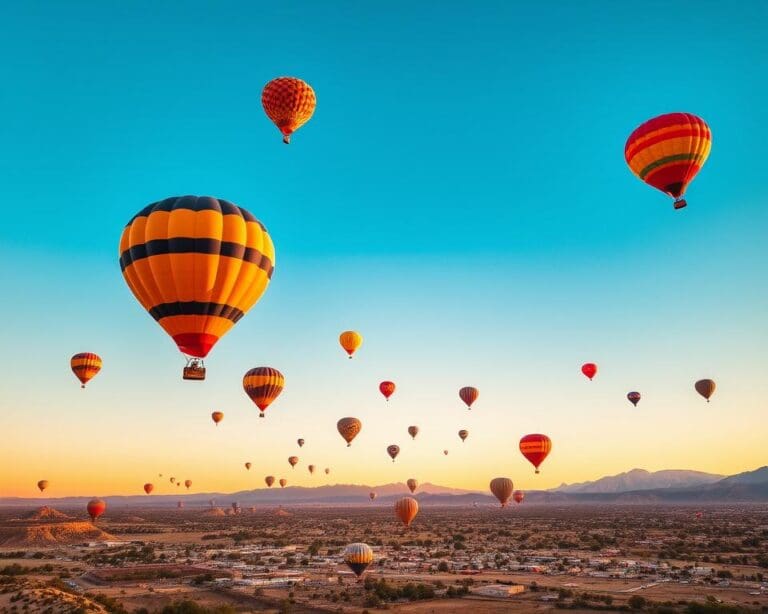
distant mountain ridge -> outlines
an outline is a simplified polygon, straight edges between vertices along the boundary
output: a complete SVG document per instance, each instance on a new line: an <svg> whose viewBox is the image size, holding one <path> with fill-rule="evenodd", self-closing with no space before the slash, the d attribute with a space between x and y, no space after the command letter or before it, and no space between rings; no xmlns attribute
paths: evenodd
<svg viewBox="0 0 768 614"><path fill-rule="evenodd" d="M608 476L592 482L561 486L547 491L526 490L526 504L599 504L714 503L753 502L768 503L768 465L754 470L727 477L702 472L673 470L652 472L637 469L615 476ZM497 505L496 500L486 491L474 491L425 483L412 495L403 482L377 486L342 484L311 487L263 488L231 493L170 494L115 496L104 496L111 510L134 507L155 508L176 507L177 501L182 500L188 508L211 508L210 500L214 500L214 506L237 502L242 506L336 506L357 505L376 506L391 505L397 498L409 495L417 498L422 505L433 506ZM90 497L36 498L0 497L0 507L38 507L45 504L82 510ZM371 491L378 493L375 501L370 501L368 496Z"/></svg>
<svg viewBox="0 0 768 614"><path fill-rule="evenodd" d="M551 492L570 493L615 493L657 489L662 488L681 488L714 483L726 477L722 475L686 470L666 470L651 472L641 469L633 469L627 472L611 476L606 476L597 480L569 485L565 484L551 490Z"/></svg>

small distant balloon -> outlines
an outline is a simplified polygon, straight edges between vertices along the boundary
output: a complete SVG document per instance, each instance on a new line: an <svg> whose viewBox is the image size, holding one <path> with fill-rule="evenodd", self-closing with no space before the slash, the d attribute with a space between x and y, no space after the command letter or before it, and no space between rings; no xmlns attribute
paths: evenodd
<svg viewBox="0 0 768 614"><path fill-rule="evenodd" d="M506 507L508 501L513 493L513 483L511 479L504 477L498 477L491 480L489 487L491 492L499 501L502 507Z"/></svg>
<svg viewBox="0 0 768 614"><path fill-rule="evenodd" d="M584 363L581 368L582 373L591 381L597 373L598 369L597 365L593 363Z"/></svg>
<svg viewBox="0 0 768 614"><path fill-rule="evenodd" d="M373 551L366 543L353 543L346 546L343 556L343 560L359 579L373 560Z"/></svg>
<svg viewBox="0 0 768 614"><path fill-rule="evenodd" d="M695 382L695 390L703 397L709 402L710 398L714 393L716 388L716 385L714 381L710 379L703 379Z"/></svg>
<svg viewBox="0 0 768 614"><path fill-rule="evenodd" d="M520 504L524 501L525 495L523 491L519 490L515 490L512 496L512 497L515 502L515 503Z"/></svg>
<svg viewBox="0 0 768 614"><path fill-rule="evenodd" d="M408 433L414 440L419 432L419 427L414 425L408 427Z"/></svg>
<svg viewBox="0 0 768 614"><path fill-rule="evenodd" d="M469 387L464 387L459 390L459 396L466 405L467 409L471 409L472 406L479 396L479 391L476 387L467 386Z"/></svg>
<svg viewBox="0 0 768 614"><path fill-rule="evenodd" d="M88 352L75 354L70 361L71 369L81 383L81 388L85 388L87 383L102 369L102 359L96 354Z"/></svg>
<svg viewBox="0 0 768 614"><path fill-rule="evenodd" d="M443 453L446 457L449 454L449 450L445 449L444 448Z"/></svg>
<svg viewBox="0 0 768 614"><path fill-rule="evenodd" d="M251 466L252 468L252 463L250 462L245 462L244 467L245 465L246 470L250 470Z"/></svg>
<svg viewBox="0 0 768 614"><path fill-rule="evenodd" d="M192 481L188 479L186 481L185 479L184 485L188 491L192 484Z"/></svg>
<svg viewBox="0 0 768 614"><path fill-rule="evenodd" d="M146 483L143 487L144 490L147 495L151 494L151 493L154 489L154 485L150 483Z"/></svg>
<svg viewBox="0 0 768 614"><path fill-rule="evenodd" d="M285 488L287 484L287 479L283 478L282 477L279 481L279 486L280 484L281 488Z"/></svg>
<svg viewBox="0 0 768 614"><path fill-rule="evenodd" d="M382 381L379 385L379 389L382 394L385 398L388 401L391 396L396 390L396 386L394 382L390 381Z"/></svg>
<svg viewBox="0 0 768 614"><path fill-rule="evenodd" d="M222 421L224 417L224 413L219 411L216 411L212 412L211 417L216 426L217 425Z"/></svg>
<svg viewBox="0 0 768 614"><path fill-rule="evenodd" d="M394 462L400 451L400 449L398 445L396 445L392 444L387 447L387 452L390 457L391 457L393 462Z"/></svg>
<svg viewBox="0 0 768 614"><path fill-rule="evenodd" d="M330 474L330 468L325 468L324 471L326 475Z"/></svg>
<svg viewBox="0 0 768 614"><path fill-rule="evenodd" d="M271 404L281 393L285 384L284 375L279 371L271 367L257 367L247 371L243 378L243 389L247 395L260 410L259 417L265 417L264 413Z"/></svg>
<svg viewBox="0 0 768 614"><path fill-rule="evenodd" d="M337 430L346 442L348 447L351 446L351 441L360 433L363 424L357 418L351 417L341 418L337 423Z"/></svg>
<svg viewBox="0 0 768 614"><path fill-rule="evenodd" d="M372 491L369 493L369 497L371 501L375 500L377 496L377 493Z"/></svg>
<svg viewBox="0 0 768 614"><path fill-rule="evenodd" d="M308 471L311 473L309 474L314 474L315 469L315 465L311 464L309 465L308 466Z"/></svg>
<svg viewBox="0 0 768 614"><path fill-rule="evenodd" d="M98 518L105 512L106 508L106 504L102 499L94 498L89 501L87 505L87 512L93 522Z"/></svg>
<svg viewBox="0 0 768 614"><path fill-rule="evenodd" d="M403 523L407 527L409 527L419 511L419 506L417 500L411 497L403 497L395 502L394 506L395 514Z"/></svg>
<svg viewBox="0 0 768 614"><path fill-rule="evenodd" d="M458 431L458 435L460 439L461 439L463 443L467 438L469 433L467 429L462 429Z"/></svg>
<svg viewBox="0 0 768 614"><path fill-rule="evenodd" d="M47 489L49 485L49 481L47 480L41 480L37 482L37 486L40 491L41 492L42 492Z"/></svg>
<svg viewBox="0 0 768 614"><path fill-rule="evenodd" d="M351 360L353 354L359 349L363 342L363 337L357 331L345 331L340 334L339 342L342 347L347 353Z"/></svg>
<svg viewBox="0 0 768 614"><path fill-rule="evenodd" d="M271 488L275 481L275 477L270 475L265 477L265 482L267 486L267 487Z"/></svg>
<svg viewBox="0 0 768 614"><path fill-rule="evenodd" d="M303 438L299 438L298 440L297 438L297 443L300 448L305 444L305 440Z"/></svg>
<svg viewBox="0 0 768 614"><path fill-rule="evenodd" d="M295 456L291 456L287 459L292 468L294 468L299 461L299 457Z"/></svg>
<svg viewBox="0 0 768 614"><path fill-rule="evenodd" d="M316 96L314 90L307 82L295 77L279 77L268 82L264 87L262 93L262 105L266 114L282 133L284 143L289 145L291 135L308 121L313 115L316 105Z"/></svg>
<svg viewBox="0 0 768 614"><path fill-rule="evenodd" d="M539 467L551 451L552 445L550 438L542 434L530 434L525 436L520 440L519 447L522 454L535 468L535 473L539 473Z"/></svg>
<svg viewBox="0 0 768 614"><path fill-rule="evenodd" d="M418 486L418 481L413 478L409 478L406 483L411 493L414 493Z"/></svg>
<svg viewBox="0 0 768 614"><path fill-rule="evenodd" d="M638 403L641 399L641 394L638 392L634 391L627 393L627 399L636 407Z"/></svg>

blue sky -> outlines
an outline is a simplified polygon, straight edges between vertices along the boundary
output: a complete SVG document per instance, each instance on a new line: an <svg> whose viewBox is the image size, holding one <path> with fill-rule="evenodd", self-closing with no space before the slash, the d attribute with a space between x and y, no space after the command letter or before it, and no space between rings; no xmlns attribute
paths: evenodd
<svg viewBox="0 0 768 614"><path fill-rule="evenodd" d="M647 2L641 7L609 2L510 3L227 2L154 3L38 2L5 7L0 24L1 173L6 204L0 227L0 274L6 297L0 308L7 362L0 393L0 427L22 439L48 424L70 429L67 459L102 438L129 484L130 434L161 433L229 403L227 423L242 415L242 433L258 427L292 442L302 424L330 434L323 453L335 459L335 419L357 411L389 439L364 444L383 451L414 417L452 434L465 425L454 391L475 381L494 406L470 428L486 436L486 455L435 468L421 458L422 478L471 486L488 472L523 472L515 447L524 430L549 430L563 452L548 479L552 484L653 464L727 471L750 469L761 461L754 424L765 417L766 321L766 248L765 111L768 106L768 5L761 2ZM180 360L173 345L135 302L118 272L117 243L124 223L145 204L174 194L218 195L246 207L267 225L276 245L276 274L264 298L211 354L209 382L195 390L177 381ZM713 154L688 192L689 208L675 213L669 200L632 176L623 159L623 142L637 124L657 114L680 109L701 115L713 129ZM298 75L314 85L319 102L315 115L286 148L260 108L261 87L278 75ZM267 363L284 370L290 385L265 426L252 419L238 383L244 370ZM107 365L86 399L75 389L67 363L70 354L87 349L103 354ZM338 331L358 328L366 338L356 372L336 364ZM157 439L155 465L192 462L187 451L208 437L208 426L187 442ZM375 385L387 377L404 383L402 421L381 412ZM719 382L717 414L691 393L693 380L712 376ZM586 360L598 361L606 388L586 393L577 367ZM626 423L625 391L641 388L643 424ZM44 464L0 487L22 493ZM33 456L54 444L42 441L4 454ZM242 435L232 457L265 443ZM614 440L616 448L588 449L589 437ZM269 455L288 456L288 446L270 441ZM721 460L702 450L724 444ZM339 478L363 480L354 466ZM100 485L94 472L84 483Z"/></svg>

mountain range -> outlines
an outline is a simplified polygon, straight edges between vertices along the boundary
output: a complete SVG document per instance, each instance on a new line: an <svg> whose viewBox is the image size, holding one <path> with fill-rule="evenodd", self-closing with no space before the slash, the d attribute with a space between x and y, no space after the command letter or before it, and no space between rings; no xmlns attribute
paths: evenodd
<svg viewBox="0 0 768 614"><path fill-rule="evenodd" d="M612 504L762 502L768 502L768 466L728 477L695 471L671 470L652 472L639 469L589 482L561 486L546 491L526 490L526 503L575 504L583 503ZM186 508L210 507L212 499L215 505L227 505L237 501L241 506L262 505L306 505L323 506L346 505L390 505L395 499L410 494L404 482L377 486L341 484L312 487L263 488L232 493L209 493L182 495L136 495L107 497L111 509L123 507L173 507L182 499ZM420 485L415 496L422 505L449 505L496 504L495 499L487 493L425 483ZM90 497L36 498L0 497L0 507L22 507L54 504L59 507L83 507ZM378 497L372 503L368 497L373 490Z"/></svg>

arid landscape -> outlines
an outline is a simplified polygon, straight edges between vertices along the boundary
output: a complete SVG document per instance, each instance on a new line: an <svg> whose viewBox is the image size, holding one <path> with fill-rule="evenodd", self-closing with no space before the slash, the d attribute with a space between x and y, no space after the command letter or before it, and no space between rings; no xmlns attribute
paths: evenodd
<svg viewBox="0 0 768 614"><path fill-rule="evenodd" d="M95 526L77 509L3 509L0 518L0 611L7 612L359 612L389 609L404 612L542 612L566 609L577 611L718 612L768 612L768 505L664 506L521 505L505 509L485 504L474 507L425 507L409 529L403 529L388 507L297 508L257 507L230 514L215 506L115 511ZM374 562L359 582L341 560L346 543L364 541L374 549Z"/></svg>

